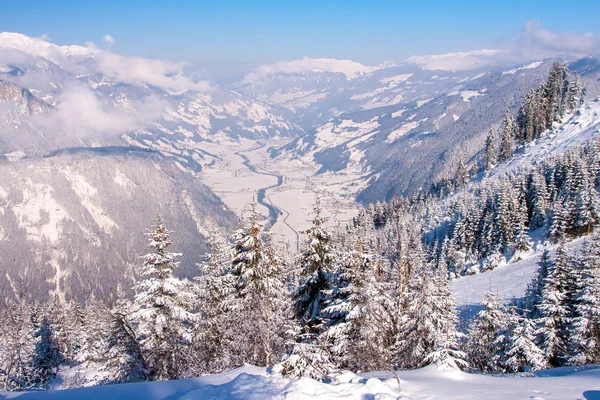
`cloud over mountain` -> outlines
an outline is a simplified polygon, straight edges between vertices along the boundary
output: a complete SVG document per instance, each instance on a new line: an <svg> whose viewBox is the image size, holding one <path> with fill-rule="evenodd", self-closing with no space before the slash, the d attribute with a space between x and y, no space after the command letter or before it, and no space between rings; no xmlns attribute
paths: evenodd
<svg viewBox="0 0 600 400"><path fill-rule="evenodd" d="M205 81L194 81L183 73L184 63L138 57L130 57L98 49L93 43L89 42L84 46L59 46L39 38L31 38L18 33L2 32L0 36L0 48L22 52L32 56L45 58L67 70L77 74L99 72L107 78L118 82L137 85L144 84L153 86L172 93L180 93L189 90L203 91L210 90L210 84ZM106 35L103 40L111 46L116 41L110 35Z"/></svg>

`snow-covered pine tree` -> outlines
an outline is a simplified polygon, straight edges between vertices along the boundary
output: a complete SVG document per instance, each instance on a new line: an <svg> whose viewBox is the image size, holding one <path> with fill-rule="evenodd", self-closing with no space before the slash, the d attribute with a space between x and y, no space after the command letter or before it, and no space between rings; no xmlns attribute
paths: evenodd
<svg viewBox="0 0 600 400"><path fill-rule="evenodd" d="M439 369L455 369L468 367L467 356L464 352L460 350L462 334L457 330L458 318L455 299L450 290L448 283L448 274L446 270L442 268L437 270L434 274L432 281L435 290L432 296L438 308L440 318L438 328L437 341L435 344L435 350L429 353L424 360L425 363L435 364Z"/></svg>
<svg viewBox="0 0 600 400"><path fill-rule="evenodd" d="M14 299L6 298L3 302L0 312L0 384L3 391L14 391L34 388L37 371L34 368L33 361L35 354L35 328L32 318L32 310L23 298Z"/></svg>
<svg viewBox="0 0 600 400"><path fill-rule="evenodd" d="M484 163L483 168L487 171L491 170L496 164L496 153L494 145L494 133L491 127L486 138L484 153Z"/></svg>
<svg viewBox="0 0 600 400"><path fill-rule="evenodd" d="M456 184L458 188L464 188L468 182L468 177L469 179L466 161L464 152L461 150L458 156L458 161L456 177Z"/></svg>
<svg viewBox="0 0 600 400"><path fill-rule="evenodd" d="M568 211L563 204L567 201L562 195L560 198L556 200L547 215L547 220L548 227L547 236L555 243L565 240L567 235L568 219Z"/></svg>
<svg viewBox="0 0 600 400"><path fill-rule="evenodd" d="M530 186L530 190L528 191L527 202L530 206L530 217L529 228L532 230L544 226L549 205L549 195L547 190L546 181L542 174L536 170L532 175Z"/></svg>
<svg viewBox="0 0 600 400"><path fill-rule="evenodd" d="M313 207L313 215L312 226L303 232L306 236L302 253L299 260L300 266L300 284L293 294L293 298L295 305L295 314L301 327L318 334L321 323L321 313L328 296L326 293L330 290L332 269L335 258L335 252L331 244L332 239L331 235L325 227L326 218L322 217L322 209L320 203L320 196L316 195Z"/></svg>
<svg viewBox="0 0 600 400"><path fill-rule="evenodd" d="M300 265L299 284L292 295L296 325L291 333L292 339L290 344L292 351L278 369L287 376L308 376L319 379L334 369L333 363L329 349L321 336L324 326L323 311L330 299L332 282L332 273L336 257L332 242L332 236L325 226L326 219L322 214L322 209L320 203L320 195L316 194L313 209L312 226L302 233L306 235L301 255L297 261Z"/></svg>
<svg viewBox="0 0 600 400"><path fill-rule="evenodd" d="M134 327L130 319L132 305L128 300L124 298L121 293L118 297L115 305L110 309L105 308L101 315L100 323L104 323L107 329L104 352L104 356L106 360L106 368L112 372L113 382L118 383L126 383L147 380L150 372L144 357L144 351L135 331ZM184 349L177 349L174 351L181 351Z"/></svg>
<svg viewBox="0 0 600 400"><path fill-rule="evenodd" d="M509 160L513 156L515 144L516 134L516 123L509 110L506 110L501 130L499 150L499 161L504 161Z"/></svg>
<svg viewBox="0 0 600 400"><path fill-rule="evenodd" d="M157 380L181 378L185 376L187 369L186 348L190 345L191 335L191 324L196 317L188 310L193 299L187 283L173 276L173 272L178 266L176 259L180 254L169 252L171 232L166 228L159 215L155 224L148 232L149 245L153 252L143 256L144 263L140 271L141 280L135 287L134 311L131 316L141 344L143 354L152 378Z"/></svg>
<svg viewBox="0 0 600 400"><path fill-rule="evenodd" d="M197 282L199 319L196 326L192 353L195 360L193 364L197 374L218 372L235 366L229 351L232 339L228 328L228 318L232 318L227 303L235 293L236 278L228 272L231 267L231 246L226 237L215 224L211 224L209 231L208 243L210 251L206 256L206 261L199 265L201 274L196 280Z"/></svg>
<svg viewBox="0 0 600 400"><path fill-rule="evenodd" d="M535 326L534 322L527 318L513 313L508 338L505 349L505 360L504 364L506 372L524 372L540 370L549 367L544 352L536 345Z"/></svg>
<svg viewBox="0 0 600 400"><path fill-rule="evenodd" d="M558 366L563 363L566 355L567 343L567 330L569 319L569 311L565 302L567 294L565 285L568 280L568 272L572 261L569 256L565 246L562 243L557 250L557 254L549 268L546 278L542 283L542 287L539 302L536 306L539 313L537 320L537 328L536 333L537 339L537 343L544 353L549 363L554 366Z"/></svg>
<svg viewBox="0 0 600 400"><path fill-rule="evenodd" d="M323 339L329 346L333 360L338 369L352 368L356 370L360 369L364 336L367 326L367 311L369 296L373 294L375 278L375 266L372 255L365 252L363 240L360 236L355 236L354 249L346 249L341 251L337 276L331 299L327 307L323 310L324 330L321 335Z"/></svg>
<svg viewBox="0 0 600 400"><path fill-rule="evenodd" d="M498 333L508 328L508 318L498 297L498 295L491 292L487 292L483 304L484 309L479 312L469 328L467 347L467 353L469 362L471 366L478 369L483 372L495 372L500 370L499 365L499 359L501 355L495 344Z"/></svg>
<svg viewBox="0 0 600 400"><path fill-rule="evenodd" d="M396 345L396 361L398 366L402 368L417 368L431 363L435 363L442 368L464 367L468 365L465 360L466 356L459 348L459 335L456 326L458 320L455 303L448 285L447 271L439 270L431 277L426 269L414 272L411 287L412 294L407 308L402 315L400 340Z"/></svg>
<svg viewBox="0 0 600 400"><path fill-rule="evenodd" d="M258 220L260 216L256 210L256 203L252 202L249 208L249 217L244 220L244 225L233 234L234 240L231 273L236 279L235 288L235 297L231 305L231 315L235 315L234 340L236 344L234 351L240 361L248 362L257 365L271 366L281 358L284 348L283 334L286 329L285 319L286 293L283 285L284 277L284 271L280 260L272 246L269 233L264 234Z"/></svg>
<svg viewBox="0 0 600 400"><path fill-rule="evenodd" d="M32 359L32 376L30 380L34 387L45 389L51 381L56 375L61 359L59 346L56 342L50 323L47 317L44 314L37 325L37 329L34 335L35 341L36 339L34 353Z"/></svg>
<svg viewBox="0 0 600 400"><path fill-rule="evenodd" d="M553 262L549 250L545 248L538 265L537 273L528 285L524 298L523 308L526 316L532 319L539 318L540 312L537 308L541 301L542 293L548 274Z"/></svg>
<svg viewBox="0 0 600 400"><path fill-rule="evenodd" d="M572 365L580 365L600 362L600 236L596 235L584 243L581 256L576 262L577 276L576 286L573 295L574 305L569 327L568 351L569 355L568 363Z"/></svg>
<svg viewBox="0 0 600 400"><path fill-rule="evenodd" d="M578 192L575 204L576 222L575 226L578 232L583 232L589 234L591 233L592 229L600 223L600 205L598 199L598 194L592 185L587 181L587 187Z"/></svg>

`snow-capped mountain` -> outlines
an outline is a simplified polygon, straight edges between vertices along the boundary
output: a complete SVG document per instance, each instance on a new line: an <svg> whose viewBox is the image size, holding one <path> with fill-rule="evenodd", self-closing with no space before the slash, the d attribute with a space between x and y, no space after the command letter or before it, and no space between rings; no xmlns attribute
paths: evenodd
<svg viewBox="0 0 600 400"><path fill-rule="evenodd" d="M458 157L459 150L471 157L478 153L490 128L497 129L507 108L514 113L526 91L540 82L546 75L553 60L544 60L510 67L456 71L422 70L409 63L376 71L350 82L352 95L342 102L348 107L346 112L333 116L280 150L280 157L300 158L306 162L317 162L323 171L352 172L363 176L368 185L358 197L366 203L400 194L412 193L438 179L453 173ZM586 84L593 86L598 73L590 59L571 63L571 70L580 73ZM380 83L379 88L361 94L357 88L359 83Z"/></svg>
<svg viewBox="0 0 600 400"><path fill-rule="evenodd" d="M77 136L82 143L89 144L89 137L108 139L120 138L122 142L152 147L186 160L197 169L204 154L200 151L193 152L194 143L203 141L234 140L242 137L250 139L297 135L303 131L291 121L287 112L229 90L211 86L206 82L195 82L183 74L181 64L122 56L97 49L92 46L57 46L42 40L5 32L0 34L0 80L11 82L26 88L38 98L58 109L55 128L62 133L47 132L45 136L64 135L65 131L77 131L71 136ZM73 110L79 106L79 119L75 118ZM67 126L75 119L75 126Z"/></svg>

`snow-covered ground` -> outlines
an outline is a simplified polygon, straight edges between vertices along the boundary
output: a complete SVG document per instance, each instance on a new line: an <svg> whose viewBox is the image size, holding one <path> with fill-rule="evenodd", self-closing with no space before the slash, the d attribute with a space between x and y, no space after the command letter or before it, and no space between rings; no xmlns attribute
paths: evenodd
<svg viewBox="0 0 600 400"><path fill-rule="evenodd" d="M533 235L533 250L528 253L517 256L520 260L513 260L513 262L503 263L493 270L469 276L462 277L449 283L462 316L468 319L474 315L479 309L487 292L491 291L496 292L503 303L509 304L515 299L521 299L525 293L528 285L538 271L538 265L545 248L549 248L552 256L558 245L546 244L536 231ZM575 251L581 248L586 239L585 235L566 244L567 248Z"/></svg>
<svg viewBox="0 0 600 400"><path fill-rule="evenodd" d="M501 165L495 169L491 176L500 175L508 171L514 171L525 165L531 164L545 159L552 155L564 153L573 147L584 143L600 134L600 100L587 102L575 112L566 116L565 120L560 124L555 124L552 130L544 133L541 138L526 145L524 149L516 154L511 160Z"/></svg>
<svg viewBox="0 0 600 400"><path fill-rule="evenodd" d="M486 376L454 371L440 371L435 365L417 370L398 372L400 384L390 372L367 373L358 375L348 372L333 375L330 383L323 383L308 378L286 379L268 375L264 368L246 366L229 372L176 381L150 382L40 392L0 393L0 398L25 400L38 399L74 400L79 399L150 399L154 400L233 399L401 399L423 400L428 399L533 399L537 400L600 399L600 370L598 366L558 368L529 375Z"/></svg>

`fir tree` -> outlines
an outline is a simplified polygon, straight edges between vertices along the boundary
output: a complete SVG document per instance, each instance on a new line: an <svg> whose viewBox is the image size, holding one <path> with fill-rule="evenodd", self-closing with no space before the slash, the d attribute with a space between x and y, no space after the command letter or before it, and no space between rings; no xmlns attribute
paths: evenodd
<svg viewBox="0 0 600 400"><path fill-rule="evenodd" d="M254 364L270 366L280 358L283 352L283 333L285 329L284 319L286 294L283 285L283 267L272 246L270 241L264 242L262 229L258 222L259 215L256 211L256 203L252 203L250 207L250 217L244 221L245 225L234 233L234 241L231 274L236 278L235 289L235 298L231 305L232 309L232 315L236 315L236 336L237 346L236 353L240 359Z"/></svg>
<svg viewBox="0 0 600 400"><path fill-rule="evenodd" d="M487 292L483 304L484 309L477 314L476 318L470 326L468 340L468 358L471 366L478 368L481 372L493 372L498 371L498 362L500 355L498 350L494 345L498 333L507 328L507 317L503 308L497 295L490 292Z"/></svg>
<svg viewBox="0 0 600 400"><path fill-rule="evenodd" d="M159 380L180 378L185 376L186 368L185 348L190 345L191 335L191 323L196 317L188 310L192 301L192 297L187 284L173 276L173 272L178 266L176 259L180 254L169 252L171 233L165 226L159 216L157 222L147 234L149 241L148 245L153 251L143 257L144 262L139 274L143 279L135 286L135 310L132 315L132 319L136 325L138 337L142 346L143 354L152 377Z"/></svg>
<svg viewBox="0 0 600 400"><path fill-rule="evenodd" d="M548 367L544 352L535 344L535 326L533 321L527 318L515 315L512 320L513 321L506 346L506 357L505 366L507 372L524 372L540 370Z"/></svg>
<svg viewBox="0 0 600 400"><path fill-rule="evenodd" d="M573 295L574 307L569 327L569 364L580 365L600 362L600 237L596 235L584 244L581 257L576 264L578 269L576 285Z"/></svg>
<svg viewBox="0 0 600 400"><path fill-rule="evenodd" d="M494 135L493 130L494 129L490 128L485 144L484 159L484 169L488 171L494 167L496 163L496 154L494 146Z"/></svg>
<svg viewBox="0 0 600 400"><path fill-rule="evenodd" d="M565 356L567 340L566 335L566 329L568 325L569 311L565 304L566 302L567 291L565 286L568 278L569 265L571 261L564 245L561 245L553 262L549 268L546 278L542 284L540 300L537 306L539 313L537 321L538 327L536 332L537 338L537 342L551 365L558 366L563 362Z"/></svg>
<svg viewBox="0 0 600 400"><path fill-rule="evenodd" d="M507 110L505 114L502 126L501 134L500 138L499 157L499 161L504 161L508 160L513 157L516 135L516 127L515 122L512 116L508 110Z"/></svg>

